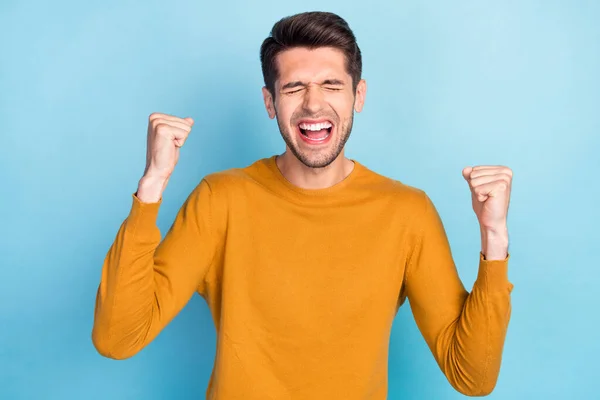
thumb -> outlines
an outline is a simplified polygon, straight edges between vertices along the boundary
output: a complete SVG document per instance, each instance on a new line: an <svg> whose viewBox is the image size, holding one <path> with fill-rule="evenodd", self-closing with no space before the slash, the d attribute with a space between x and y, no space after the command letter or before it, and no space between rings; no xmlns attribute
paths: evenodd
<svg viewBox="0 0 600 400"><path fill-rule="evenodd" d="M471 173L473 169L472 167L465 167L462 171L463 178L468 181Z"/></svg>
<svg viewBox="0 0 600 400"><path fill-rule="evenodd" d="M194 122L194 121L191 117L187 117L183 119L185 120L191 124L195 123Z"/></svg>

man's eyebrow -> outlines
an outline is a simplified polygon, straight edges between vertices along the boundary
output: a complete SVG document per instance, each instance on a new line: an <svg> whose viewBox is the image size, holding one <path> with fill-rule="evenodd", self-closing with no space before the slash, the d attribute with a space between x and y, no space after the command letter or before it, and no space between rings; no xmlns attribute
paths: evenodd
<svg viewBox="0 0 600 400"><path fill-rule="evenodd" d="M294 82L289 82L282 86L281 90L289 89L301 86L306 86L306 83L299 81L292 81Z"/></svg>
<svg viewBox="0 0 600 400"><path fill-rule="evenodd" d="M299 81L292 81L294 82L289 82L282 86L281 90L291 89L294 88L299 87L303 87L307 86L307 83ZM338 79L326 79L320 84L325 85L334 85L343 86L344 82Z"/></svg>
<svg viewBox="0 0 600 400"><path fill-rule="evenodd" d="M327 85L344 85L344 82L340 80L336 79L328 79L324 81L323 80L322 84Z"/></svg>

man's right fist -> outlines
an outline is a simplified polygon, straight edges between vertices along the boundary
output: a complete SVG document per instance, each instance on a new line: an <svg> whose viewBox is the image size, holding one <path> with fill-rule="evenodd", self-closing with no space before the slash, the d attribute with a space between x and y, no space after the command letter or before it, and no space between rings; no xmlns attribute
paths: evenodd
<svg viewBox="0 0 600 400"><path fill-rule="evenodd" d="M192 128L194 122L192 118L181 118L166 114L156 113L152 113L149 117L147 140L147 150L146 167L143 176L155 180L163 180L167 181L170 177L179 158L179 150L186 140Z"/></svg>

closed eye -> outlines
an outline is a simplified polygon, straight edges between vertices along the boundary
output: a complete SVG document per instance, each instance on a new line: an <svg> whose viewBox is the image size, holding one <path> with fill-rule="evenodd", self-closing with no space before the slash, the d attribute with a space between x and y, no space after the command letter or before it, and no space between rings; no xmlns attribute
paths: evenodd
<svg viewBox="0 0 600 400"><path fill-rule="evenodd" d="M286 91L285 94L293 94L298 92L304 89L302 88L301 88L294 90L290 91Z"/></svg>

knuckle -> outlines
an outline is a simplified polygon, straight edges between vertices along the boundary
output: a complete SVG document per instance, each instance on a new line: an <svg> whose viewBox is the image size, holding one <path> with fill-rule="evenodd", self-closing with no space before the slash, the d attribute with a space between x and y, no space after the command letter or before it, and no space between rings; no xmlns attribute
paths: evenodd
<svg viewBox="0 0 600 400"><path fill-rule="evenodd" d="M155 118L150 120L150 125L154 130L160 124L162 120L159 118Z"/></svg>
<svg viewBox="0 0 600 400"><path fill-rule="evenodd" d="M160 133L162 134L169 129L169 126L167 124L160 122L162 123L157 123L154 128L156 132L156 133Z"/></svg>

